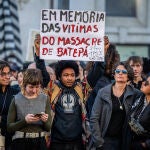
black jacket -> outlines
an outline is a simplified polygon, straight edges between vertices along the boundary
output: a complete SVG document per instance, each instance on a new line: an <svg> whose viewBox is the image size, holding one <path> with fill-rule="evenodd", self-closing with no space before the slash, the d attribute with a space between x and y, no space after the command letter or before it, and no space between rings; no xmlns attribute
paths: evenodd
<svg viewBox="0 0 150 150"><path fill-rule="evenodd" d="M89 84L91 87L92 88L94 88L96 84L100 77L102 77L104 75L105 67L105 63L103 62L95 62L92 68L91 67L91 71L90 69L89 72L87 76L87 80Z"/></svg>
<svg viewBox="0 0 150 150"><path fill-rule="evenodd" d="M94 102L97 94L99 90L112 82L111 78L107 76L102 75L104 76L100 77L100 78L97 82L94 88L90 94L90 95L87 100L86 103L86 107L88 118L90 118L91 113Z"/></svg>
<svg viewBox="0 0 150 150"><path fill-rule="evenodd" d="M48 83L49 83L50 79L49 73L47 72L44 60L39 58L40 57L35 55L34 60L35 58L36 67L41 70L43 78L43 87L47 87Z"/></svg>
<svg viewBox="0 0 150 150"><path fill-rule="evenodd" d="M10 86L7 86L7 87L4 93L2 90L2 85L0 85L0 108L1 124L0 122L1 133L4 137L5 135L5 147L7 148L11 143L11 136L12 136L11 134L7 132L7 117L10 104L14 95L16 95L20 90L17 89Z"/></svg>
<svg viewBox="0 0 150 150"><path fill-rule="evenodd" d="M102 146L104 142L104 138L108 128L109 123L111 118L112 110L112 105L111 92L112 84L106 86L98 91L92 110L90 118L90 123L92 135L92 139L96 147L98 147ZM131 134L130 129L128 123L128 116L132 106L135 101L136 100L140 97L141 93L140 91L136 89L129 85L128 84L124 93L123 103L125 108L126 113L126 117L124 122L122 134L122 146L121 150L129 150L129 148L131 140Z"/></svg>
<svg viewBox="0 0 150 150"><path fill-rule="evenodd" d="M79 97L74 88L74 86L73 86L69 88L64 86L59 82L58 85L62 90L61 94L59 95L57 103L55 105L55 114L52 126L51 133L51 141L54 142L68 143L69 142L78 141L82 139L83 128L82 127L82 118L81 113L82 115L81 107L79 103Z"/></svg>

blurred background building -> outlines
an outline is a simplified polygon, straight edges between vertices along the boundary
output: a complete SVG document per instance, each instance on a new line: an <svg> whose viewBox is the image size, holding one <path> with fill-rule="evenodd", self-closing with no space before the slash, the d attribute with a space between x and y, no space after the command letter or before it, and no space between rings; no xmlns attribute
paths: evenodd
<svg viewBox="0 0 150 150"><path fill-rule="evenodd" d="M145 57L150 57L150 10L150 0L16 0L18 7L18 11L20 24L20 28L22 45L21 44L22 50L22 60L26 61L26 57L28 45L29 33L31 29L40 30L40 13L41 9L60 9L81 10L85 10L106 11L106 26L105 33L109 38L111 42L117 45L117 48L121 56L121 60L126 60L129 56L133 55L137 55Z"/></svg>

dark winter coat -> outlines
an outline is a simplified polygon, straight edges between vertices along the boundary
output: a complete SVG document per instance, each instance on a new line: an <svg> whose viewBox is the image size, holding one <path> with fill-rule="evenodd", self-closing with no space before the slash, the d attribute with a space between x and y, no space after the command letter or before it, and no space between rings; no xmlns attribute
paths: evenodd
<svg viewBox="0 0 150 150"><path fill-rule="evenodd" d="M107 131L108 126L111 118L112 110L112 105L111 94L112 84L109 85L105 87L100 90L99 91L95 100L95 102L93 106L91 115L90 119L90 123L92 136L92 140L95 146L98 147L102 146L104 142L104 138ZM131 141L131 131L128 124L128 114L135 100L140 97L141 93L139 90L137 90L131 86L129 85L128 84L124 93L124 97L123 102L125 108L126 114L126 116L123 128L122 135L122 150L129 150L129 146Z"/></svg>
<svg viewBox="0 0 150 150"><path fill-rule="evenodd" d="M87 80L89 84L91 87L92 88L94 88L96 84L100 77L102 77L104 75L105 67L105 62L95 62L93 66L89 71L88 75L87 76Z"/></svg>
<svg viewBox="0 0 150 150"><path fill-rule="evenodd" d="M94 88L90 94L90 95L87 100L86 103L86 107L88 118L90 118L91 113L94 102L98 92L100 89L106 86L112 82L111 78L107 76L104 76L100 77L100 78L96 84Z"/></svg>

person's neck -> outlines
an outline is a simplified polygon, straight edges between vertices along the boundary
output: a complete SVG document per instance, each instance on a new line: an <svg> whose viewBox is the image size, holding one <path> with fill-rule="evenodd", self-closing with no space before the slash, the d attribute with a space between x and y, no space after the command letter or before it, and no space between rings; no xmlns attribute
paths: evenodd
<svg viewBox="0 0 150 150"><path fill-rule="evenodd" d="M5 92L6 88L6 86L2 85L1 87L3 94Z"/></svg>
<svg viewBox="0 0 150 150"><path fill-rule="evenodd" d="M33 94L32 95L28 93L25 91L21 93L28 99L33 99L37 98L40 93L41 92Z"/></svg>
<svg viewBox="0 0 150 150"><path fill-rule="evenodd" d="M113 92L115 96L119 97L124 93L126 86L126 84L119 83L115 83L113 87Z"/></svg>
<svg viewBox="0 0 150 150"><path fill-rule="evenodd" d="M146 100L149 104L150 102L150 95L146 95Z"/></svg>
<svg viewBox="0 0 150 150"><path fill-rule="evenodd" d="M134 77L134 81L133 79L134 83L139 83L137 82L142 81L142 77L140 76L136 77Z"/></svg>
<svg viewBox="0 0 150 150"><path fill-rule="evenodd" d="M24 96L28 99L34 99L38 97L38 95L30 95L32 96L28 95L25 94Z"/></svg>
<svg viewBox="0 0 150 150"><path fill-rule="evenodd" d="M118 90L119 88L119 90L124 89L125 89L126 85L127 84L121 83L115 83L114 86L114 88Z"/></svg>

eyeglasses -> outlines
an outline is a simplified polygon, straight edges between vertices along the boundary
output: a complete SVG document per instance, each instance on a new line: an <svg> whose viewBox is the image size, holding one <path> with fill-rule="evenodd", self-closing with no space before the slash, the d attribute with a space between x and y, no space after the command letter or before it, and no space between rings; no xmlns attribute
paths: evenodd
<svg viewBox="0 0 150 150"><path fill-rule="evenodd" d="M118 74L122 72L123 74L127 74L128 73L127 70L123 70L117 69L116 68L115 73Z"/></svg>
<svg viewBox="0 0 150 150"><path fill-rule="evenodd" d="M1 72L0 75L3 77L9 76L10 77L11 76L11 72L5 73L7 72Z"/></svg>
<svg viewBox="0 0 150 150"><path fill-rule="evenodd" d="M150 85L149 81L146 80L144 83L144 86L146 86Z"/></svg>

